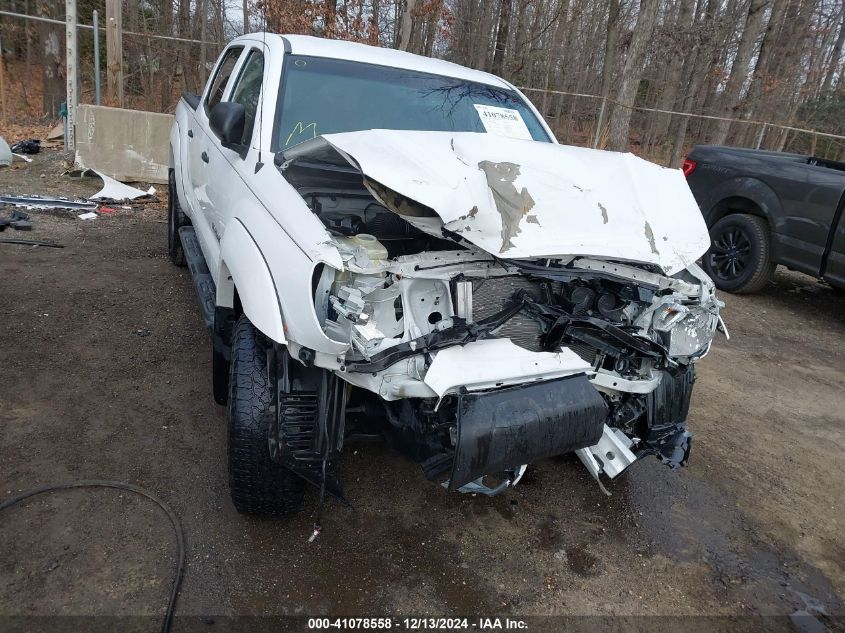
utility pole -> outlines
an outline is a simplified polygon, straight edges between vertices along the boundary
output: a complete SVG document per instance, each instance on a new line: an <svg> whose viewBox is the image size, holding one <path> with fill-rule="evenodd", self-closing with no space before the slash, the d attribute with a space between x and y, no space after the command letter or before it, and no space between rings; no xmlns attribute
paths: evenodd
<svg viewBox="0 0 845 633"><path fill-rule="evenodd" d="M94 47L94 59L95 81L95 103L97 106L101 105L100 65L99 46L99 28L98 11L94 9L92 13L93 23Z"/></svg>
<svg viewBox="0 0 845 633"><path fill-rule="evenodd" d="M67 149L72 152L75 148L75 129L78 100L77 61L77 9L76 0L66 0L66 81L67 127L68 131L67 140Z"/></svg>
<svg viewBox="0 0 845 633"><path fill-rule="evenodd" d="M3 56L2 42L0 39L0 107L2 110L2 121L4 125L7 123L7 114L5 90L4 71L5 72Z"/></svg>
<svg viewBox="0 0 845 633"><path fill-rule="evenodd" d="M122 5L121 0L106 0L106 30L107 64L107 101L109 105L116 105L124 108L124 89L122 56Z"/></svg>

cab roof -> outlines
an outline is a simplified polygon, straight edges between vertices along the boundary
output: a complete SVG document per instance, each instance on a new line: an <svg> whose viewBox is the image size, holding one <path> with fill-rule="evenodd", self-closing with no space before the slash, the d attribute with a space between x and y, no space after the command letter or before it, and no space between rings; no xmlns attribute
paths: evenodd
<svg viewBox="0 0 845 633"><path fill-rule="evenodd" d="M341 40L335 40L303 35L283 35L268 33L251 33L236 39L262 40L272 46L274 41L293 54L346 60L410 70L471 81L508 89L513 89L510 84L497 76L484 72L471 69L451 62L427 57L393 49L373 46Z"/></svg>

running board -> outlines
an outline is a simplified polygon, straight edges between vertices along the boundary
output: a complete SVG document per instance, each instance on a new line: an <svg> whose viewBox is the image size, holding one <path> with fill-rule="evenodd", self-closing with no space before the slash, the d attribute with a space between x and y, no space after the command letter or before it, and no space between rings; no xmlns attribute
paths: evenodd
<svg viewBox="0 0 845 633"><path fill-rule="evenodd" d="M216 301L216 287L203 255L193 227L189 225L179 228L179 235L182 245L186 262L191 273L199 301L203 319L207 328L211 331L213 327Z"/></svg>

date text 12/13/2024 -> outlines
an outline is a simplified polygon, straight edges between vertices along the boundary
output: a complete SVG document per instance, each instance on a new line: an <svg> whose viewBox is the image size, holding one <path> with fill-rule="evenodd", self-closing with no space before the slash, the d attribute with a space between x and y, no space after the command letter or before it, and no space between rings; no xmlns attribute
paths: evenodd
<svg viewBox="0 0 845 633"><path fill-rule="evenodd" d="M388 630L392 629L414 631L418 630L431 631L472 630L483 632L504 630L521 631L528 631L528 623L522 619L493 617L463 618L437 618L433 617L413 618L391 618L308 618L308 630Z"/></svg>

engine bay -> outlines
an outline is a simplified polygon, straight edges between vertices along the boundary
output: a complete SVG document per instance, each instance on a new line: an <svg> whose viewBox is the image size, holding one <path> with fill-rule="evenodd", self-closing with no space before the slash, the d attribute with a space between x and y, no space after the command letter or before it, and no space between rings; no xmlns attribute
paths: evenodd
<svg viewBox="0 0 845 633"><path fill-rule="evenodd" d="M518 435L535 433L533 411L541 401L559 400L565 392L578 393L582 405L573 414L562 399L540 416L546 429L563 424L558 449L574 450L597 480L601 472L613 477L643 454L655 454L673 469L687 461L691 436L686 430L686 417L696 361L707 354L716 328L724 329L712 283L695 263L669 276L658 265L584 256L507 259L482 249L447 227L433 210L370 179L329 152L317 162L300 158L278 166L327 231L329 244L337 249L342 266L317 263L312 280L315 317L327 338L346 347L343 355L300 356L329 370L357 389L352 394L355 424L365 427L379 417L384 432L433 478L452 467L451 488L460 470L461 491L492 492L471 478L477 470L462 461L461 435L489 428L490 419L505 410L512 412L496 425ZM544 456L542 434L534 438L532 459ZM512 470L509 482L520 476Z"/></svg>

